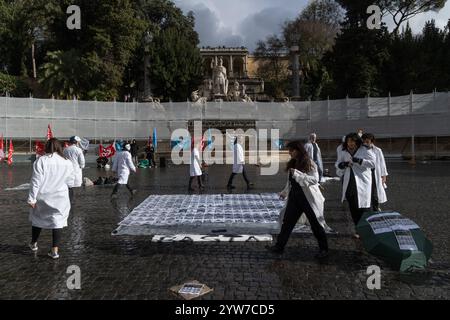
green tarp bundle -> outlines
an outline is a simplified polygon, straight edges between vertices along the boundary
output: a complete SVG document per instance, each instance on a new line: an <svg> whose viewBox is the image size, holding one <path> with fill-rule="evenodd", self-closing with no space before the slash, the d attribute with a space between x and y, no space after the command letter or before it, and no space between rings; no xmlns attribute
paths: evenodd
<svg viewBox="0 0 450 320"><path fill-rule="evenodd" d="M147 168L151 165L150 164L148 159L143 159L145 160L140 160L138 164L138 167L141 168Z"/></svg>
<svg viewBox="0 0 450 320"><path fill-rule="evenodd" d="M432 244L426 237L418 225L409 219L396 212L371 212L364 214L357 226L356 229L362 240L364 246L369 253L381 258L398 270L402 272L417 268L424 269L431 256L432 250Z"/></svg>

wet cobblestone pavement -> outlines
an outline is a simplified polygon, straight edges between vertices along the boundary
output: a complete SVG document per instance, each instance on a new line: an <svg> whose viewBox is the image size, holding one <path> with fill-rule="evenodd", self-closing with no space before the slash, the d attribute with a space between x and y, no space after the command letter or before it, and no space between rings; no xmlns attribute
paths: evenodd
<svg viewBox="0 0 450 320"><path fill-rule="evenodd" d="M60 259L56 262L45 256L51 244L50 232L44 231L41 237L37 255L32 254L26 245L31 232L26 201L27 191L5 191L4 188L17 186L29 182L31 166L19 165L12 168L0 167L0 299L177 299L167 291L172 286L194 279L206 284L215 291L202 299L450 299L450 252L449 248L450 222L450 163L419 164L414 168L405 163L390 163L388 168L390 172L388 193L389 201L383 209L393 209L416 221L434 244L433 262L426 270L405 275L392 270L382 261L366 253L359 241L352 239L353 228L349 212L340 202L340 182L330 182L325 185L326 208L325 216L329 225L340 233L329 238L331 252L328 261L320 263L313 258L318 246L311 235L297 235L291 239L281 259L266 252L264 243L152 243L150 237L112 237L111 233L128 212L151 194L178 194L187 192L188 169L184 167L144 169L131 179L132 184L139 187L139 193L131 201L124 191L115 204L110 201L111 187L92 187L78 190L68 227L64 231ZM278 176L257 176L259 169L248 165L249 175L255 183L252 193L279 192L285 184L285 175L282 171ZM209 182L205 193L226 193L225 186L231 167L215 166L209 169ZM367 290L367 267L374 264L382 267L381 290ZM81 268L81 290L68 290L66 283L69 275L65 272L71 264ZM85 176L95 180L102 173L93 168L85 170ZM236 177L237 193L244 192L242 177Z"/></svg>

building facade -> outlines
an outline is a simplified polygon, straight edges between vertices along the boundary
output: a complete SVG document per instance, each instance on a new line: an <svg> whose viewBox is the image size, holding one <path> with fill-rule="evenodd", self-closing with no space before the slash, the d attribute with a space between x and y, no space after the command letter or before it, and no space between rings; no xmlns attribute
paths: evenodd
<svg viewBox="0 0 450 320"><path fill-rule="evenodd" d="M246 95L253 100L267 100L268 98L264 93L264 79L258 77L257 72L257 63L254 57L250 55L248 49L244 47L230 48L232 47L204 47L200 49L203 62L204 78L205 82L200 90L203 94L201 95L209 98L209 91L205 88L209 87L210 91L214 75L214 67L218 65L220 60L226 70L229 90L228 100L233 99L233 95L238 98L237 94L233 94L238 90L242 98Z"/></svg>

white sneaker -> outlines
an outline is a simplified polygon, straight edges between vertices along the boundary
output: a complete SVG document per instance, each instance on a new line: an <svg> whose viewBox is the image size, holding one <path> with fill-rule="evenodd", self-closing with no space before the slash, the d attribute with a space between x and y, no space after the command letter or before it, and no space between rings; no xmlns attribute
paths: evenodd
<svg viewBox="0 0 450 320"><path fill-rule="evenodd" d="M51 250L49 253L48 251L48 256L52 258L53 259L59 259L59 254L57 253L53 253Z"/></svg>
<svg viewBox="0 0 450 320"><path fill-rule="evenodd" d="M31 250L31 251L35 252L39 250L38 249L37 243L29 243L28 245Z"/></svg>

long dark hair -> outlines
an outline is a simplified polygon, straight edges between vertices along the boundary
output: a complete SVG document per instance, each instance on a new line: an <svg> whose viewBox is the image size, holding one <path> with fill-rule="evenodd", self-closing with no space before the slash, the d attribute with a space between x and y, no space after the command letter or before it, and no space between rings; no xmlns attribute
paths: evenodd
<svg viewBox="0 0 450 320"><path fill-rule="evenodd" d="M65 157L63 153L63 147L62 142L55 138L51 138L46 142L45 149L46 154L51 154L56 153L60 156L65 159Z"/></svg>
<svg viewBox="0 0 450 320"><path fill-rule="evenodd" d="M293 168L305 173L309 173L312 169L312 165L311 160L303 145L304 144L300 141L292 141L286 145L286 148L290 151L296 150L297 152L297 157L292 159L288 162L286 170L288 171Z"/></svg>
<svg viewBox="0 0 450 320"><path fill-rule="evenodd" d="M346 136L345 141L342 148L344 150L348 150L348 140L354 140L357 146L357 150L362 144L362 140L357 133L351 133Z"/></svg>

